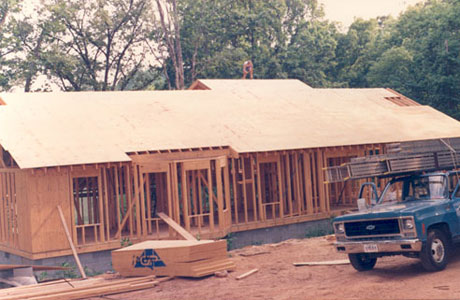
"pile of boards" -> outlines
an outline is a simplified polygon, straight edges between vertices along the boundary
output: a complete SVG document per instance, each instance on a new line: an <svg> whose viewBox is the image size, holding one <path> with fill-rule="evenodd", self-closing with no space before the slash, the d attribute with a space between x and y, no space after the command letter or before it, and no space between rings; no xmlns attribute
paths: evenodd
<svg viewBox="0 0 460 300"><path fill-rule="evenodd" d="M114 270L125 276L143 276L147 275L168 276L201 277L214 274L215 272L224 270L231 271L235 270L235 265L233 261L228 258L227 249L227 244L225 240L214 241L212 240L163 240L161 241L146 241L124 248L116 250L112 252L112 265Z"/></svg>
<svg viewBox="0 0 460 300"><path fill-rule="evenodd" d="M88 279L65 279L49 282L31 285L4 289L0 290L0 300L24 300L28 299L32 300L45 300L78 299L103 296L151 288L159 284L160 281L153 276L140 277L134 278L118 278L114 276L113 278L101 277L95 277Z"/></svg>

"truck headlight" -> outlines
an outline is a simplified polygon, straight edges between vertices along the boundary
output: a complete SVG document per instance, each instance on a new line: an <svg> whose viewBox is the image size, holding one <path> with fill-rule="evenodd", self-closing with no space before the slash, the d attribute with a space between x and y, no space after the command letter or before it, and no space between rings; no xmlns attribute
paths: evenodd
<svg viewBox="0 0 460 300"><path fill-rule="evenodd" d="M343 234L345 233L344 224L345 223L335 223L334 225L335 233L338 234Z"/></svg>
<svg viewBox="0 0 460 300"><path fill-rule="evenodd" d="M410 230L414 229L414 220L412 219L404 219L403 222L403 229L406 230Z"/></svg>

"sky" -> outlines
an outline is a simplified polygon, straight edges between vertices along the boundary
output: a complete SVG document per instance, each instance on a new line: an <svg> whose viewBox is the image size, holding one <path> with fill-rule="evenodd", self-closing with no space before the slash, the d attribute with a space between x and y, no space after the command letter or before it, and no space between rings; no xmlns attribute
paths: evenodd
<svg viewBox="0 0 460 300"><path fill-rule="evenodd" d="M341 22L344 28L348 28L355 18L360 18L367 19L374 18L378 16L391 15L396 17L409 6L413 5L424 0L319 0L324 6L325 13L328 20Z"/></svg>

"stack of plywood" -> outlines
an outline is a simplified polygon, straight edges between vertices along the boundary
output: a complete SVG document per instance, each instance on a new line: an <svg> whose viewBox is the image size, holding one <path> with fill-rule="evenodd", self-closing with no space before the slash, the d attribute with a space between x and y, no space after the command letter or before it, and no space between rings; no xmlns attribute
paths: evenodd
<svg viewBox="0 0 460 300"><path fill-rule="evenodd" d="M216 241L208 240L197 241L187 240L169 240L167 241L147 241L114 251L112 253L112 264L114 269L124 276L140 276L147 275L170 276L201 277L213 274L217 271L226 270L234 270L235 266L234 262L229 259L227 253L227 245L225 240Z"/></svg>

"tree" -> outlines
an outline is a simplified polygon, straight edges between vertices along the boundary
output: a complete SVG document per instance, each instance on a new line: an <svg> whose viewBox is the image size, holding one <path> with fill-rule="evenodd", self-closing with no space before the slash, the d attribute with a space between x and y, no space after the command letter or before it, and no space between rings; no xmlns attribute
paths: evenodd
<svg viewBox="0 0 460 300"><path fill-rule="evenodd" d="M18 41L12 32L11 19L11 15L20 9L19 4L17 0L3 0L0 4L0 90L7 90L11 88L11 85L15 78L14 55L18 48Z"/></svg>
<svg viewBox="0 0 460 300"><path fill-rule="evenodd" d="M49 0L45 4L40 13L41 18L34 23L29 20L19 23L17 28L28 57L27 64L35 68L29 68L31 75L25 72L26 90L30 88L30 82L37 72L45 73L62 89L66 91L75 90L125 90L129 85L141 89L148 87L155 79L145 76L137 76L141 72L154 72L154 66L150 64L146 56L147 48L147 36L151 29L149 16L150 8L148 0L100 0L96 1L74 0L70 1L62 0ZM141 84L133 85L131 81L140 77L144 79L150 78Z"/></svg>
<svg viewBox="0 0 460 300"><path fill-rule="evenodd" d="M177 44L180 37L185 85L189 84L198 78L241 78L243 61L250 59L254 64L256 78L279 78L294 77L303 80L312 80L314 85L321 86L329 83L325 78L335 47L332 33L335 29L330 23L319 20L323 15L322 9L316 0L272 0L268 1L258 0L237 1L227 0L185 0L178 2L176 6L170 4L170 10L175 17L168 22L160 22L171 26L158 26L154 36L158 44L163 45L161 65L167 78L174 78L183 71L177 71ZM170 80L169 86L177 88L176 80ZM304 67L309 67L308 76L300 69ZM327 53L323 56L319 54L323 49ZM180 28L180 35L177 35L177 28Z"/></svg>

